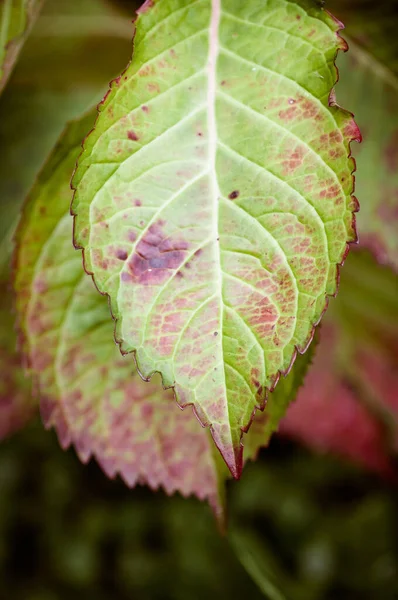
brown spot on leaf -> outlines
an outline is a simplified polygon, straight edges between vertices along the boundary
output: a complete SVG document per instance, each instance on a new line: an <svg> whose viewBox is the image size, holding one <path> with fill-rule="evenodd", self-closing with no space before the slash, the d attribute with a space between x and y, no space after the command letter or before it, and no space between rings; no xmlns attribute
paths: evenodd
<svg viewBox="0 0 398 600"><path fill-rule="evenodd" d="M138 207L142 206L142 204L141 200L137 199L135 199L134 202L135 206Z"/></svg>
<svg viewBox="0 0 398 600"><path fill-rule="evenodd" d="M146 113L150 112L149 111L149 110L148 106L144 105L142 107L142 111Z"/></svg>
<svg viewBox="0 0 398 600"><path fill-rule="evenodd" d="M229 195L228 198L232 200L235 199L239 197L240 193L238 190L236 190L232 191Z"/></svg>
<svg viewBox="0 0 398 600"><path fill-rule="evenodd" d="M137 134L132 130L129 130L127 134L128 139L132 141L137 141L139 138Z"/></svg>
<svg viewBox="0 0 398 600"><path fill-rule="evenodd" d="M178 269L184 261L185 253L189 246L185 240L169 237L162 227L166 224L163 220L159 220L151 225L138 244L132 257L128 263L128 273L122 273L122 280L144 284L151 284L162 283L169 275L168 271Z"/></svg>

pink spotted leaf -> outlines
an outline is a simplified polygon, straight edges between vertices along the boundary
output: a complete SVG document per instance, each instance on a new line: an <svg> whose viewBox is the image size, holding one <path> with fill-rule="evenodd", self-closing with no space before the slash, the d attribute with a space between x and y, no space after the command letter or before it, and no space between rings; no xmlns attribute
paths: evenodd
<svg viewBox="0 0 398 600"><path fill-rule="evenodd" d="M238 478L242 467L242 433L248 429L256 409L265 407L267 392L289 370L298 352L304 352L327 305L327 297L336 293L339 267L347 254L348 244L356 239L354 216L358 204L352 196L354 163L350 156L349 143L361 137L351 115L338 107L331 92L337 78L335 56L347 47L338 33L342 25L323 10L308 3L283 0L155 0L144 4L137 18L133 60L124 73L115 81L100 107L96 126L86 140L74 179L75 244L84 249L85 267L102 293L108 294L116 325L116 337L123 353L134 352L140 372L145 379L160 371L165 387L173 387L180 406L192 404L202 424L208 427L232 474Z"/></svg>

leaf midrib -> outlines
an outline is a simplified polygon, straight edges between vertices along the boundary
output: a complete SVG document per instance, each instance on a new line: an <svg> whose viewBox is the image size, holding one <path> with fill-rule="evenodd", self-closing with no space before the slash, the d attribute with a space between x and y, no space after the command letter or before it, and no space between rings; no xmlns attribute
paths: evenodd
<svg viewBox="0 0 398 600"><path fill-rule="evenodd" d="M223 383L225 392L225 396L224 400L229 423L230 420L224 357L223 352L223 315L224 309L222 289L222 280L221 257L219 239L220 239L219 216L219 203L222 195L219 186L216 169L216 162L218 142L216 110L217 86L217 65L220 48L219 37L219 32L221 17L221 0L211 0L211 13L209 31L209 51L207 67L208 81L207 99L208 101L208 129L210 169L212 174L213 208L214 212L213 219L213 228L215 256L215 263L217 266L218 275L217 284L217 291L219 299L219 329L222 333L220 337L221 353L224 365L222 371L224 379Z"/></svg>

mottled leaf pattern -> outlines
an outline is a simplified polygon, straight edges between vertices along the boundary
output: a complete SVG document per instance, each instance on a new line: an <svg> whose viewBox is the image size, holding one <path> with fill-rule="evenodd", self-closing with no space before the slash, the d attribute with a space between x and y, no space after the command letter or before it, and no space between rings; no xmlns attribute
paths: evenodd
<svg viewBox="0 0 398 600"><path fill-rule="evenodd" d="M181 412L175 405L171 391L164 392L158 382L144 383L135 371L132 357L122 357L112 339L112 329L106 300L97 294L91 280L84 275L80 253L74 251L72 244L72 220L67 211L70 201L69 179L79 150L79 142L92 121L90 115L81 121L70 125L50 158L29 198L17 233L16 270L15 285L21 344L37 384L43 418L47 426L55 426L63 448L73 443L83 463L93 454L109 476L121 475L129 486L144 482L153 488L161 486L169 493L177 490L185 495L194 493L199 498L209 500L216 512L220 513L216 464L207 432L199 424L190 411Z"/></svg>
<svg viewBox="0 0 398 600"><path fill-rule="evenodd" d="M361 200L361 211L358 223L361 244L369 247L381 262L389 264L398 270L398 82L398 77L360 47L350 43L350 51L346 56L342 56L339 63L340 81L337 87L338 98L345 102L349 100L364 137L364 143L354 149L358 172L356 192Z"/></svg>
<svg viewBox="0 0 398 600"><path fill-rule="evenodd" d="M101 107L95 130L88 136L74 181L75 243L84 248L85 264L100 291L110 295L112 312L117 320L116 336L123 352L135 351L139 367L145 378L159 370L166 386L173 386L181 406L193 403L200 420L209 427L233 475L239 476L242 460L241 432L247 429L256 407L264 407L266 391L293 362L297 351L304 352L326 305L326 296L336 292L337 269L347 253L347 242L354 240L353 162L348 158L350 141L360 136L352 117L328 100L336 78L335 55L346 46L337 33L341 25L323 10L283 0L212 0L160 0L146 3L138 13L133 62L113 84Z"/></svg>
<svg viewBox="0 0 398 600"><path fill-rule="evenodd" d="M44 0L0 0L0 93L5 85L20 50L25 39L27 32L37 15Z"/></svg>
<svg viewBox="0 0 398 600"><path fill-rule="evenodd" d="M392 463L388 456L398 452L398 319L396 305L398 294L398 281L393 272L377 265L369 254L354 252L350 257L344 270L339 298L327 315L321 330L320 343L314 362L294 405L290 407L281 425L281 431L318 450L337 453L373 468L385 472L392 472Z"/></svg>

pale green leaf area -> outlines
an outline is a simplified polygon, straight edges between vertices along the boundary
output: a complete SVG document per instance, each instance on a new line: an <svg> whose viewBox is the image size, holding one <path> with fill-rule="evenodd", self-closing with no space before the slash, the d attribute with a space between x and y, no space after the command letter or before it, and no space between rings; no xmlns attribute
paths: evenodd
<svg viewBox="0 0 398 600"><path fill-rule="evenodd" d="M335 55L345 45L337 33L339 25L326 11L283 0L256 1L220 0L160 0L145 4L138 17L133 61L102 103L95 129L88 137L74 181L75 242L84 248L85 264L100 291L109 295L116 322L116 338L124 353L135 352L140 371L145 378L160 371L165 386L174 386L180 405L192 404L202 423L208 426L233 475L238 476L242 467L242 431L248 428L255 408L265 405L266 389L274 386L280 373L288 370L297 352L306 350L326 305L326 296L336 293L337 265L343 261L348 243L356 238L352 212L357 209L352 194L353 161L348 158L350 141L360 136L351 116L328 102L336 78Z"/></svg>
<svg viewBox="0 0 398 600"><path fill-rule="evenodd" d="M0 92L4 87L24 42L30 28L38 14L43 3L43 0L0 0Z"/></svg>
<svg viewBox="0 0 398 600"><path fill-rule="evenodd" d="M356 194L360 200L361 210L358 216L358 225L361 245L369 247L380 261L398 269L398 80L397 76L366 51L350 41L350 51L347 55L341 56L339 62L340 80L337 86L338 99L343 103L349 102L363 136L363 144L353 147L353 153L357 162Z"/></svg>

